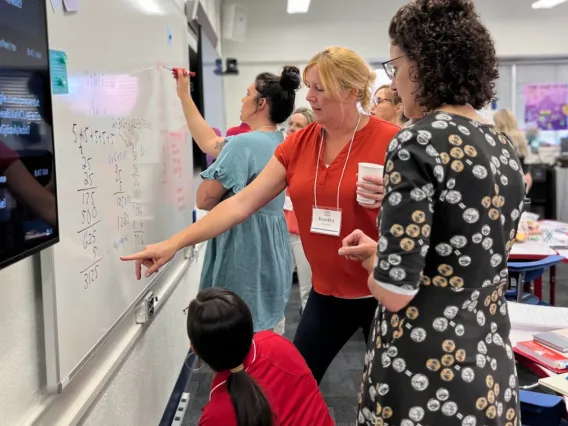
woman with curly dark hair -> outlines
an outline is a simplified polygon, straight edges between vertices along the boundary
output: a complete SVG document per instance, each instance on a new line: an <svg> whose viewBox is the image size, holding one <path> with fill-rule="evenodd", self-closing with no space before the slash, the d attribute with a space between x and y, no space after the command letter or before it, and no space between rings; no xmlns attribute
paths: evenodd
<svg viewBox="0 0 568 426"><path fill-rule="evenodd" d="M507 258L514 240L524 198L523 175L519 160L510 141L475 113L494 97L494 80L498 77L496 53L489 33L480 21L471 0L417 0L402 7L392 20L389 28L391 59L383 65L402 99L405 115L416 119L414 124L398 133L391 143L386 158L384 179L385 193L379 224L379 246L359 230L345 239L340 253L353 258L360 257L370 274L368 286L380 304L369 340L358 417L358 425L520 426L517 378L509 335L510 325L504 293L507 283Z"/></svg>

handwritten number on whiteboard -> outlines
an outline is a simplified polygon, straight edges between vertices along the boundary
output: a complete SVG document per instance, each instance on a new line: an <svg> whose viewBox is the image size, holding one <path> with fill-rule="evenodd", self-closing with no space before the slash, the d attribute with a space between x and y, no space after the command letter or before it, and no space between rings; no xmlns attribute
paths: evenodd
<svg viewBox="0 0 568 426"><path fill-rule="evenodd" d="M95 266L86 271L83 275L84 275L84 289L88 289L98 278L98 271L99 265L95 265Z"/></svg>
<svg viewBox="0 0 568 426"><path fill-rule="evenodd" d="M90 173L84 172L84 177L85 177L84 181L84 185L91 186L93 183L92 178L94 173Z"/></svg>

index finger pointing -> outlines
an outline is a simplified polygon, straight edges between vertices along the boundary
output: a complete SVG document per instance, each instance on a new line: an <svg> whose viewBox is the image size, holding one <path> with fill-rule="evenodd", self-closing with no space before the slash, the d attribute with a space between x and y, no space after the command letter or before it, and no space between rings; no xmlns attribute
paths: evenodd
<svg viewBox="0 0 568 426"><path fill-rule="evenodd" d="M120 256L120 259L123 261L129 261L138 260L142 260L147 258L147 254L144 251L133 254L124 256Z"/></svg>

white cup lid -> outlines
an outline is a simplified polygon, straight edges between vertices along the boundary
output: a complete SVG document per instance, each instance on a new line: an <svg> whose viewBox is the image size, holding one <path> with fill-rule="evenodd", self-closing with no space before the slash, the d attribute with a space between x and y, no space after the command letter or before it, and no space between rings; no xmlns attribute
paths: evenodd
<svg viewBox="0 0 568 426"><path fill-rule="evenodd" d="M374 168L376 169L383 168L383 166L378 164L372 163L359 162L358 165L363 167Z"/></svg>

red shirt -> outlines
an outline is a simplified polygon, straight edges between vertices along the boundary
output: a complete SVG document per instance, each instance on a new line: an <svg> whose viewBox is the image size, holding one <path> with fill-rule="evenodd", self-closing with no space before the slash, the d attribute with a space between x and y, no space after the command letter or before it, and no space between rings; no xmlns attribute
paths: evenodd
<svg viewBox="0 0 568 426"><path fill-rule="evenodd" d="M267 398L276 417L277 426L333 426L334 423L316 382L303 358L290 341L270 331L255 333L252 347L243 364L247 372L258 384ZM209 403L204 407L199 426L237 426L236 414L226 385L226 381L232 373L225 371L217 374L213 380Z"/></svg>
<svg viewBox="0 0 568 426"><path fill-rule="evenodd" d="M317 162L322 132L322 126L316 123L290 135L275 151L275 155L285 167L289 192L297 220L304 251L312 269L312 285L319 294L345 298L367 297L371 295L367 285L368 274L359 262L351 261L337 254L344 238L356 229L360 229L370 237L377 239L377 220L378 210L361 207L356 200L356 182L359 162L368 162L384 165L385 154L389 143L400 129L393 124L371 117L369 123L355 134L350 154L348 160L349 142L327 168L322 159ZM318 166L317 201L319 206L336 208L339 181L347 159L347 163L339 192L339 206L342 211L340 237L311 233L312 210L314 205L314 184L316 162Z"/></svg>
<svg viewBox="0 0 568 426"><path fill-rule="evenodd" d="M236 135L248 132L252 130L246 123L242 123L238 126L232 127L227 130L226 135L227 136L236 136Z"/></svg>
<svg viewBox="0 0 568 426"><path fill-rule="evenodd" d="M284 212L285 218L286 220L289 233L296 234L300 234L298 224L295 214L293 210L287 210L285 207ZM287 200L289 197L289 192L287 188L286 190L286 194Z"/></svg>

